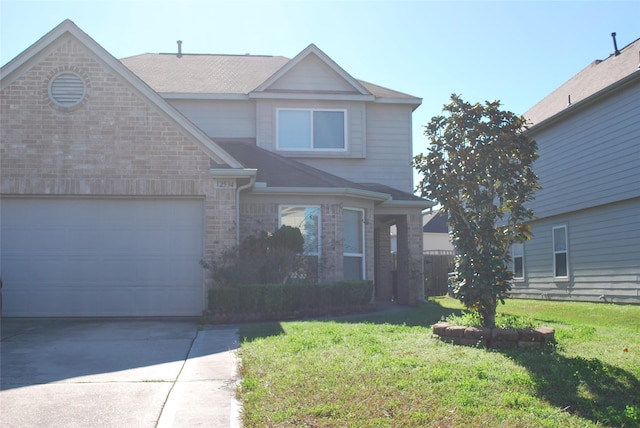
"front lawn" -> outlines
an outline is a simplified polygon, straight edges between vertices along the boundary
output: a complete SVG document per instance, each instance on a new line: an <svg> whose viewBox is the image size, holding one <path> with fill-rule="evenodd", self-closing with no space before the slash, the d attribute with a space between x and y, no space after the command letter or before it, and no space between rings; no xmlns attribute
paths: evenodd
<svg viewBox="0 0 640 428"><path fill-rule="evenodd" d="M317 321L295 321L242 327L240 399L243 403L243 422L245 427L594 427L640 427L640 306L519 300L510 300L498 307L500 312L528 316L541 324L555 328L558 345L555 350L491 350L446 344L432 337L431 326L444 316L460 312L461 306L454 299L440 298L407 310Z"/></svg>

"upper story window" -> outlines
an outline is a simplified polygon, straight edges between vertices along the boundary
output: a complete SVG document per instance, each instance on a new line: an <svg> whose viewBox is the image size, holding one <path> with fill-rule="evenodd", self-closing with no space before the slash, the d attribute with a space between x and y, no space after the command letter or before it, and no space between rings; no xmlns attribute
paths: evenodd
<svg viewBox="0 0 640 428"><path fill-rule="evenodd" d="M277 132L278 150L346 150L346 110L308 109L277 109Z"/></svg>
<svg viewBox="0 0 640 428"><path fill-rule="evenodd" d="M552 228L553 240L554 266L554 278L564 279L568 279L568 274L569 270L568 263L568 249L567 228L565 224L561 226L557 226Z"/></svg>

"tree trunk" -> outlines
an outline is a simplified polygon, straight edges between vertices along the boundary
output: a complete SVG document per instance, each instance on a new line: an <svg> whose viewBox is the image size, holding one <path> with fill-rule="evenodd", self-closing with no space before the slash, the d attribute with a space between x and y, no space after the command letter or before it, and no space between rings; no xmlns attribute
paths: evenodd
<svg viewBox="0 0 640 428"><path fill-rule="evenodd" d="M490 295L485 297L484 302L482 302L479 312L482 318L484 327L493 328L495 327L495 320L497 305L497 300L496 296Z"/></svg>

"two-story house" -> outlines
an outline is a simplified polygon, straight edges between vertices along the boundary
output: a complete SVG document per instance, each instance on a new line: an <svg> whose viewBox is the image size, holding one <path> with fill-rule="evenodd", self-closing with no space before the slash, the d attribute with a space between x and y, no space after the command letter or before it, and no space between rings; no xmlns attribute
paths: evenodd
<svg viewBox="0 0 640 428"><path fill-rule="evenodd" d="M0 273L4 282L4 314L12 316L92 316L199 315L206 306L206 290L216 285L204 265L214 265L218 256L258 230L272 231L283 224L302 228L308 257L317 259L319 280L369 279L375 282L375 299L392 298L392 268L389 230L392 225L398 229L398 301L409 304L423 299L421 211L431 203L412 194L412 113L421 103L421 99L355 79L316 46L310 45L294 58L248 55L197 55L182 53L140 55L118 60L68 19L0 69L1 135L0 154Z"/></svg>
<svg viewBox="0 0 640 428"><path fill-rule="evenodd" d="M640 39L619 50L614 42L615 52L605 59L593 62L524 114L532 123L529 133L539 146L539 158L533 166L542 186L531 206L539 219L532 222L533 239L513 248L515 278L513 296L535 298L640 303Z"/></svg>

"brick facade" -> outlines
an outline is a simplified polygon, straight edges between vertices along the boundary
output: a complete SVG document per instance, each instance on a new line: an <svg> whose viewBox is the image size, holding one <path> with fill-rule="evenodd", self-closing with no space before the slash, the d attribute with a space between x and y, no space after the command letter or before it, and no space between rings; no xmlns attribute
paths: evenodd
<svg viewBox="0 0 640 428"><path fill-rule="evenodd" d="M279 227L279 205L316 205L321 207L321 257L319 261L320 275L320 281L325 282L337 281L343 279L343 207L357 207L357 203L349 203L349 201L337 201L332 198L321 198L305 197L304 199L275 197L260 197L242 196L240 206L240 240L262 231L272 231ZM375 275L373 250L374 246L373 241L374 236L372 208L365 208L365 279L373 279Z"/></svg>
<svg viewBox="0 0 640 428"><path fill-rule="evenodd" d="M411 303L419 302L425 300L424 285L423 237L422 213L419 212L415 214L407 216L408 240L407 239L409 263L409 280L412 297L411 298Z"/></svg>
<svg viewBox="0 0 640 428"><path fill-rule="evenodd" d="M150 103L119 75L108 69L71 37L63 37L48 50L46 55L2 89L0 96L0 127L2 134L0 149L0 192L4 195L35 195L158 197L197 197L203 199L205 224L205 259L212 258L220 246L232 245L235 241L235 180L222 186L210 175L210 159L187 134L156 106ZM61 71L70 71L81 76L86 83L85 99L75 108L61 108L49 98L48 85L51 78Z"/></svg>

